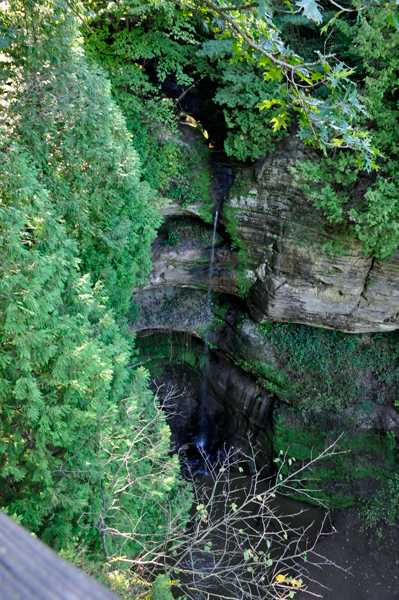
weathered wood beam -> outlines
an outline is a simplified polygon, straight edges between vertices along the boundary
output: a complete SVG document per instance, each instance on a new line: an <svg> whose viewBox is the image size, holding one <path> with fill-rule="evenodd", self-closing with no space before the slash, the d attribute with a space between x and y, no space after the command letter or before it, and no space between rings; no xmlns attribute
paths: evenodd
<svg viewBox="0 0 399 600"><path fill-rule="evenodd" d="M63 559L55 552L26 530L0 511L0 600L118 600L115 595L74 566Z"/></svg>

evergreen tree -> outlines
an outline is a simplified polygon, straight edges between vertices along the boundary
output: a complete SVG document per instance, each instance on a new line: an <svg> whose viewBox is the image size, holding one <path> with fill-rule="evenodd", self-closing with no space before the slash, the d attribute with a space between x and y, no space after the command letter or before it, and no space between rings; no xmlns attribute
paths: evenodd
<svg viewBox="0 0 399 600"><path fill-rule="evenodd" d="M75 18L65 3L50 0L44 3L30 3L14 2L2 20L6 46L2 75L6 124L21 146L28 149L32 162L37 166L39 179L44 181L55 205L57 214L64 219L69 233L78 243L83 272L91 272L94 281L103 280L111 304L118 313L124 314L129 307L132 289L145 281L150 269L150 246L160 222L157 215L156 198L149 185L140 180L140 165L123 117L110 95L110 86L103 73L93 62L88 63L84 56Z"/></svg>
<svg viewBox="0 0 399 600"><path fill-rule="evenodd" d="M177 516L187 508L186 486L179 481L177 459L169 457L169 430L148 387L148 374L128 368L132 353L131 340L122 332L115 318L113 306L122 316L129 305L132 288L144 279L150 265L150 246L158 219L151 189L140 181L139 164L120 112L111 100L107 81L97 66L85 63L74 17L64 3L48 1L42 4L11 1L2 17L3 53L2 89L3 93L0 180L1 189L0 220L2 261L0 281L0 505L56 548L84 541L91 561L103 555L103 548L113 545L111 527L116 515L119 529L145 535L166 524L167 517L158 499L182 497L174 503ZM107 513L102 512L105 481L109 487ZM129 478L129 493L120 489L121 477ZM131 542L128 552L136 552L140 546Z"/></svg>
<svg viewBox="0 0 399 600"><path fill-rule="evenodd" d="M358 120L359 126L367 126L371 131L376 144L382 154L378 161L379 170L374 176L366 175L352 155L341 151L335 151L318 163L307 162L297 165L297 180L315 206L322 209L329 221L339 226L348 235L356 234L362 243L365 254L384 260L399 248L399 163L398 159L399 137L398 111L399 93L397 73L399 65L399 32L392 24L390 6L380 8L372 7L363 13L358 22L347 20L340 23L337 50L348 57L357 68L357 75L362 84L362 100L368 112Z"/></svg>

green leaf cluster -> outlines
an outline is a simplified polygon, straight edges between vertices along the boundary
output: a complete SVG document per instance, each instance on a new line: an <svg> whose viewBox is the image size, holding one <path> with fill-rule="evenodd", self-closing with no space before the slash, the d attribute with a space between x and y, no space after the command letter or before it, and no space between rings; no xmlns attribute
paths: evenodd
<svg viewBox="0 0 399 600"><path fill-rule="evenodd" d="M367 127L372 134L374 143L379 150L378 173L371 176L365 174L354 155L337 149L345 140L336 139L337 148L318 163L307 162L295 165L294 173L296 181L316 208L320 208L330 222L355 233L362 244L365 254L381 259L386 258L399 248L399 163L397 158L399 146L399 134L398 115L399 91L397 73L399 66L399 32L390 21L391 9L387 4L384 8L371 7L362 13L362 17L356 22L349 19L337 21L337 30L333 35L338 52L356 67L356 79L363 84L360 99L367 112L357 118L357 127Z"/></svg>
<svg viewBox="0 0 399 600"><path fill-rule="evenodd" d="M273 99L275 105L278 101L284 97L280 85L276 82L264 80L257 69L244 63L226 64L220 79L220 85L215 96L215 101L225 107L224 114L228 131L225 143L225 149L227 154L243 161L248 159L255 160L265 156L270 151L274 150L276 144L284 135L283 131L278 131L271 125L272 121L278 119L282 108L275 108L271 110L259 111L259 103Z"/></svg>
<svg viewBox="0 0 399 600"><path fill-rule="evenodd" d="M275 346L284 359L285 365L278 373L278 377L273 380L265 369L263 376L271 381L270 387L274 392L295 405L304 418L317 423L323 422L325 416L328 420L332 414L343 415L345 408L362 405L366 398L382 403L394 395L398 380L398 351L389 334L377 334L366 343L363 337L357 335L325 330L302 325L278 323L259 324L260 329ZM367 377L369 382L367 389L363 383Z"/></svg>
<svg viewBox="0 0 399 600"><path fill-rule="evenodd" d="M227 138L224 143L227 154L241 160L256 160L270 150L282 136L281 132L276 134L269 123L279 112L260 113L256 105L266 97L282 97L282 91L276 83L264 81L261 71L252 64L234 61L234 48L230 39L214 39L215 35L198 16L183 9L173 8L167 3L153 5L150 13L148 4L122 2L117 6L99 12L92 21L92 33L86 36L86 46L92 55L109 72L114 96L126 117L128 126L135 135L146 179L164 195L170 197L177 179L181 188L185 178L190 178L190 166L187 162L187 152L183 152L176 133L176 112L180 110L179 103L170 102L161 86L167 77L177 89L187 90L198 82L209 86L211 96L206 107L211 113L217 111L227 130ZM115 28L115 21L119 19L123 27Z"/></svg>
<svg viewBox="0 0 399 600"><path fill-rule="evenodd" d="M60 17L60 23L53 23L50 34L48 30L52 16L52 5L51 1L42 7L33 7L27 14L27 23L33 37L25 36L17 11L12 14L13 40L3 63L2 77L5 118L8 130L20 145L28 149L52 199L72 238L78 242L83 272L91 272L94 281L103 280L110 301L116 311L123 314L128 308L132 291L136 285L143 283L151 267L148 249L155 236L158 219L154 194L148 185L141 181L139 161L120 111L111 98L109 85L100 69L85 59L74 20Z"/></svg>
<svg viewBox="0 0 399 600"><path fill-rule="evenodd" d="M182 192L183 200L205 202L209 199L202 186L197 186L192 177L192 155L182 141L178 126L180 106L169 97L161 87L166 78L172 78L174 87L186 89L202 78L207 70L207 59L197 55L201 37L201 31L197 35L195 28L196 20L168 2L146 4L138 0L133 2L127 1L111 5L103 9L96 5L92 13L90 33L85 32L85 49L109 74L113 97L125 116L128 129L134 135L134 144L140 157L143 178L164 197L173 198L178 187ZM199 163L203 160L201 149L196 147L193 158Z"/></svg>
<svg viewBox="0 0 399 600"><path fill-rule="evenodd" d="M383 534L382 525L396 525L399 517L399 476L395 474L394 478L382 483L378 490L374 495L364 506L361 512L361 516L364 521L364 529L375 528L380 538Z"/></svg>

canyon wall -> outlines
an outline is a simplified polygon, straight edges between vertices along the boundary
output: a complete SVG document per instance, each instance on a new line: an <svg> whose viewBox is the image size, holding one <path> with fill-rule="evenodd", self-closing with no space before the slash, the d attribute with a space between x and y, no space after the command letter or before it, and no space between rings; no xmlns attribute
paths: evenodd
<svg viewBox="0 0 399 600"><path fill-rule="evenodd" d="M141 347L140 362L157 373L159 382L180 386L185 398L171 424L175 442L198 437L198 424L204 420L217 431L218 443L208 441L214 449L227 441L244 448L249 435L253 435L264 461L270 462L273 452L293 448L296 457L304 460L342 432L341 448L350 455L342 464L334 462L318 475L323 487L322 498L334 506L347 506L376 490L379 479L389 477L397 467L396 453L384 443L387 435L399 440L395 341L388 332L399 328L399 252L382 262L365 256L358 241L342 239L295 185L290 168L299 160L317 160L317 153L301 145L295 137L287 137L270 156L252 166L234 164L235 182L224 198L215 241L214 263L211 268L213 215L230 166L223 154L213 156L211 193L207 203L169 202L160 210L166 219L153 246L153 270L147 282L133 296L140 316L131 325ZM315 360L310 367L292 359L299 347L300 352L321 352L320 371ZM311 328L280 330L284 322L319 328L319 338ZM185 143L198 139L195 129L182 125ZM343 338L329 338L326 330L342 332ZM382 341L372 336L380 332L387 336ZM292 341L284 346L284 335ZM350 340L357 340L351 351ZM322 368L328 371L325 382Z"/></svg>
<svg viewBox="0 0 399 600"><path fill-rule="evenodd" d="M245 260L248 267L247 276L254 282L248 297L248 307L251 315L258 323L269 320L301 323L348 332L390 331L399 328L399 251L383 262L364 255L359 242L340 239L340 233L329 224L320 211L310 205L301 189L295 186L290 169L297 161L317 160L317 154L307 149L296 138L290 137L282 141L276 151L250 169L243 170L236 186L230 193L224 204L224 213L245 252Z"/></svg>

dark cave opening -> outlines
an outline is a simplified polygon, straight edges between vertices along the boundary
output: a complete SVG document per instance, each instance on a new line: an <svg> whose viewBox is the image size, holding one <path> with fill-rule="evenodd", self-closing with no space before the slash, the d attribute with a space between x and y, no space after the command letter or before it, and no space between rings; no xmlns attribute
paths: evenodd
<svg viewBox="0 0 399 600"><path fill-rule="evenodd" d="M153 378L152 387L157 393L167 416L167 422L171 430L171 452L182 452L194 470L202 471L205 455L207 460L218 461L231 446L247 452L250 437L257 447L260 462L271 465L272 451L270 441L273 398L268 392L260 387L253 376L234 363L225 353L212 344L207 349L204 341L192 335L174 331L147 330L139 332L138 341L142 357Z"/></svg>

